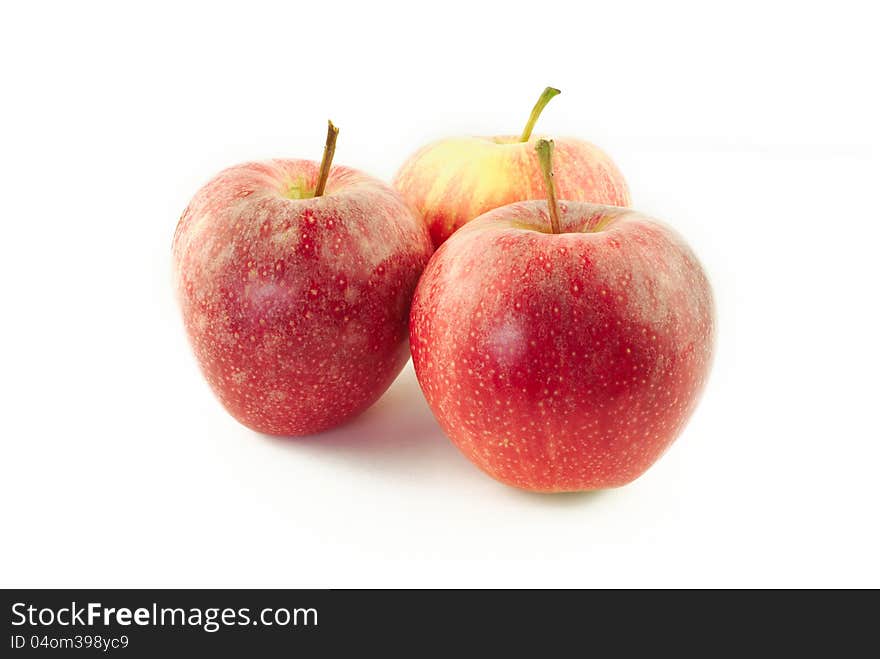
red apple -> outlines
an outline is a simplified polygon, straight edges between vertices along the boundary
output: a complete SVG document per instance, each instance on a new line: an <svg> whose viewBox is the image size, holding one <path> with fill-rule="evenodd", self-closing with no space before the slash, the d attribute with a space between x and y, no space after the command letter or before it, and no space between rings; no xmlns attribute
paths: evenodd
<svg viewBox="0 0 880 659"><path fill-rule="evenodd" d="M336 131L331 123L323 165L307 160L274 160L241 164L223 171L197 193L179 220L173 244L175 282L189 340L208 383L227 410L241 423L260 432L279 435L302 435L330 428L361 412L381 396L407 361L407 322L412 293L432 250L424 225L408 205L388 185L350 168L330 167Z"/></svg>
<svg viewBox="0 0 880 659"><path fill-rule="evenodd" d="M518 136L472 137L445 139L425 146L407 160L396 175L393 185L423 216L429 228L434 245L438 246L465 223L490 210L516 201L543 198L544 188L531 134L538 117L545 106L560 90L548 87L538 100L523 132ZM556 142L555 172L557 188L560 198L628 207L630 200L627 185L620 171L607 155L594 145L576 138L558 138Z"/></svg>
<svg viewBox="0 0 880 659"><path fill-rule="evenodd" d="M490 476L516 487L543 492L578 491L621 486L640 476L672 444L693 411L709 371L713 348L713 300L708 280L692 251L672 229L633 210L573 201L556 202L551 183L549 201L523 201L491 211L459 230L436 252L421 278L411 309L410 340L416 374L427 399L442 428L463 453Z"/></svg>

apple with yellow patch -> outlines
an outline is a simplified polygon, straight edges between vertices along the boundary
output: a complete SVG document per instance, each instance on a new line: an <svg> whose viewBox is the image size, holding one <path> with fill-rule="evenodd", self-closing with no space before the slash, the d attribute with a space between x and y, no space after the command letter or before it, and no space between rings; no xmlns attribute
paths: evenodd
<svg viewBox="0 0 880 659"><path fill-rule="evenodd" d="M535 105L524 129L519 136L467 137L444 139L423 147L407 160L395 176L393 185L424 218L436 248L467 222L488 211L514 202L542 198L544 189L532 133L535 123L548 102L559 93L558 89L547 87ZM555 179L558 193L561 199L627 207L630 203L628 187L621 173L609 157L594 144L575 138L555 138Z"/></svg>

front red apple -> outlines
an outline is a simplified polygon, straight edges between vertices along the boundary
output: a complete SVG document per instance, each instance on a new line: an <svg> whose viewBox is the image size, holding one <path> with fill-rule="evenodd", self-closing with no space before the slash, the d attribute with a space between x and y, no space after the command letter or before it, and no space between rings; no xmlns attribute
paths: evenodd
<svg viewBox="0 0 880 659"><path fill-rule="evenodd" d="M345 167L333 167L321 197L313 197L320 173L316 162L301 160L273 160L236 166L222 172L197 193L179 221L173 244L176 283L187 332L204 375L227 410L242 423L259 432L281 435L299 435L321 431L340 423L366 408L385 391L407 361L407 325L411 296L432 249L424 226L398 194L377 180Z"/></svg>
<svg viewBox="0 0 880 659"><path fill-rule="evenodd" d="M709 283L697 259L678 235L662 224L627 209L576 202L559 202L560 234L553 234L546 201L525 201L491 211L460 229L438 250L425 271L412 304L410 339L415 369L426 398L445 432L468 458L494 478L517 487L544 492L577 491L620 486L640 476L669 447L692 413L709 371L713 345L713 303Z"/></svg>

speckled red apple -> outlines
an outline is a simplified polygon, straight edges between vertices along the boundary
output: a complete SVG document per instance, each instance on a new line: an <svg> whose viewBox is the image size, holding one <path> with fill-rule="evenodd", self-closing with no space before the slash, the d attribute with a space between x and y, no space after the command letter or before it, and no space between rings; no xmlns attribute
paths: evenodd
<svg viewBox="0 0 880 659"><path fill-rule="evenodd" d="M344 167L330 167L336 130L331 126L323 165L307 160L274 160L241 164L223 171L197 193L179 220L173 243L175 283L189 338L205 378L226 409L240 422L257 431L279 435L300 435L318 432L344 422L378 400L408 359L407 326L412 292L433 248L421 220L390 187L364 174Z"/></svg>
<svg viewBox="0 0 880 659"><path fill-rule="evenodd" d="M531 135L542 109L560 91L548 86L539 98L522 133L516 136L465 137L440 140L423 147L409 158L396 174L393 185L424 217L435 246L439 246L455 231L472 219L492 209L517 201L543 198L544 187L535 151L535 140ZM560 198L628 207L630 201L627 184L617 167L603 151L591 143L570 137L556 139L556 182Z"/></svg>
<svg viewBox="0 0 880 659"><path fill-rule="evenodd" d="M709 371L713 347L713 302L709 283L694 254L673 230L630 209L556 200L552 193L549 201L522 201L487 213L459 230L435 253L420 282L412 305L410 339L417 378L442 428L465 455L492 477L517 487L544 492L591 490L625 485L646 471L674 441L693 411Z"/></svg>

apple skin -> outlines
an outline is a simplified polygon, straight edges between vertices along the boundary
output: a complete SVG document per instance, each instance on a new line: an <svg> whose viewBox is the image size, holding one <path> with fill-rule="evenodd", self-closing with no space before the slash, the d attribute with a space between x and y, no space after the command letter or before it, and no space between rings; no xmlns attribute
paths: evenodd
<svg viewBox="0 0 880 659"><path fill-rule="evenodd" d="M545 198L545 187L535 148L536 138L522 143L517 136L500 136L445 139L425 146L409 158L394 177L393 185L424 218L436 248L467 222L488 211L518 201ZM626 182L617 167L605 153L590 143L574 138L555 139L554 170L558 199L629 207L630 197Z"/></svg>
<svg viewBox="0 0 880 659"><path fill-rule="evenodd" d="M315 433L342 423L374 403L388 387L408 360L408 315L414 287L433 250L422 221L390 186L352 169L332 167L323 197L288 198L312 194L318 177L319 164L308 160L274 160L240 164L220 173L196 194L180 219L173 241L174 278L185 326L201 370L221 403L239 422L261 433L290 436Z"/></svg>
<svg viewBox="0 0 880 659"><path fill-rule="evenodd" d="M710 369L713 351L714 311L711 287L696 257L678 235L664 225L628 209L565 201L559 203L562 234L550 234L547 201L526 201L496 209L467 224L440 247L423 274L413 300L410 325L410 342L417 379L442 429L471 461L495 479L516 487L539 492L584 491L625 485L644 473L674 441L694 409Z"/></svg>

